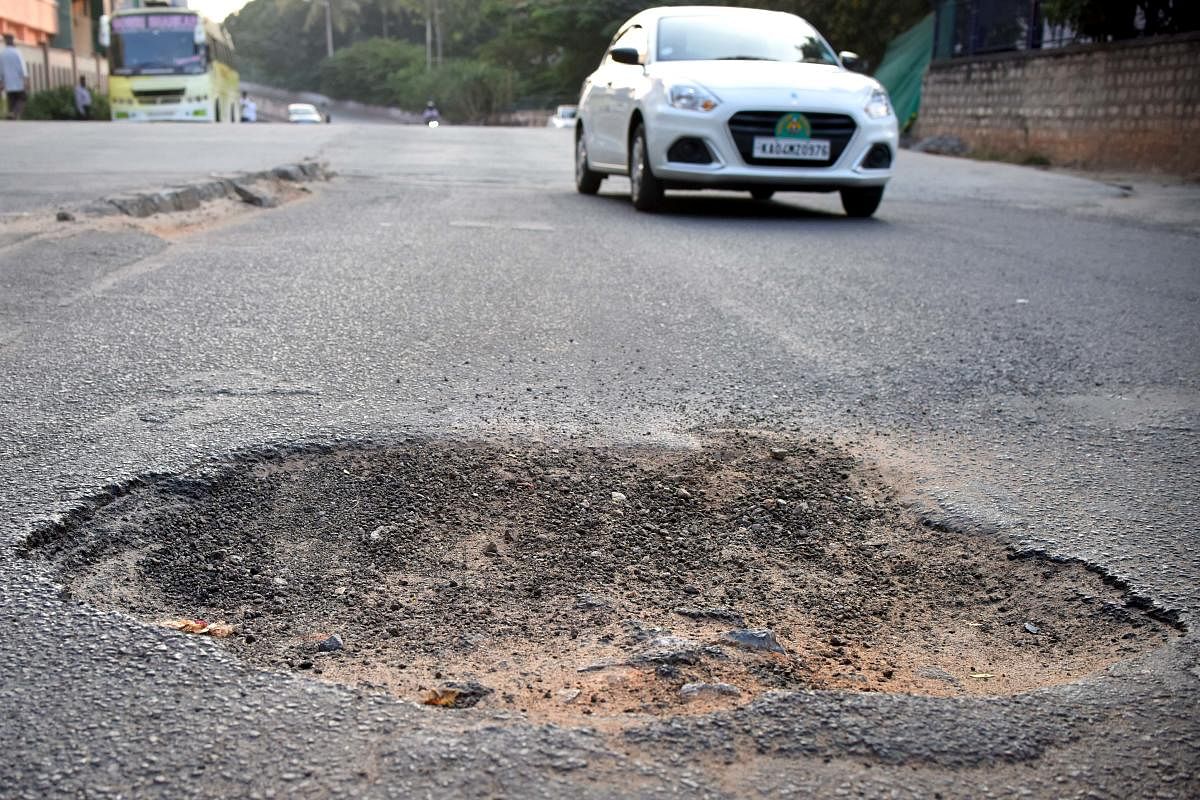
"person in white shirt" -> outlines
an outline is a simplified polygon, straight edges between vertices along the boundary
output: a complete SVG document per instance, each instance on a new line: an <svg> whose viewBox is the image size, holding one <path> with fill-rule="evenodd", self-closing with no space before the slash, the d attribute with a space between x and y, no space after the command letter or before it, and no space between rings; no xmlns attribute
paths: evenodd
<svg viewBox="0 0 1200 800"><path fill-rule="evenodd" d="M20 52L16 49L14 35L5 33L4 38L5 47L0 53L0 82L6 95L8 106L8 114L10 119L20 119L27 98L26 89L27 69Z"/></svg>
<svg viewBox="0 0 1200 800"><path fill-rule="evenodd" d="M79 84L75 89L75 105L79 119L84 120L90 119L91 113L92 99L91 94L86 85L86 77L81 75L79 79Z"/></svg>
<svg viewBox="0 0 1200 800"><path fill-rule="evenodd" d="M247 92L243 91L241 105L241 122L257 122L257 107L256 102L249 98Z"/></svg>

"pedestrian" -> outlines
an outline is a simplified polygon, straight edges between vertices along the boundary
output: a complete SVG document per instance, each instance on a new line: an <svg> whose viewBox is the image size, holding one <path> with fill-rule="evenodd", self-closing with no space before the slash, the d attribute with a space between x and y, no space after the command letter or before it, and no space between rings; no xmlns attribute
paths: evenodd
<svg viewBox="0 0 1200 800"><path fill-rule="evenodd" d="M243 90L241 102L241 122L257 122L257 106L255 101L249 97L247 92Z"/></svg>
<svg viewBox="0 0 1200 800"><path fill-rule="evenodd" d="M75 104L79 120L87 120L91 118L92 97L86 83L86 77L81 75L79 78L79 84L75 89Z"/></svg>
<svg viewBox="0 0 1200 800"><path fill-rule="evenodd" d="M8 106L8 118L13 119L20 119L26 102L26 82L28 75L25 63L20 53L16 48L14 36L10 34L4 34L5 47L0 53L0 83L6 95Z"/></svg>

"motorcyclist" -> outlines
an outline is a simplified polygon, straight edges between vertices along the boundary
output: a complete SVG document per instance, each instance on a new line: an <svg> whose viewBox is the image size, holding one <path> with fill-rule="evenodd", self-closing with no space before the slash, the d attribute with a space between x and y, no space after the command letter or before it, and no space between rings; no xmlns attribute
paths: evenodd
<svg viewBox="0 0 1200 800"><path fill-rule="evenodd" d="M422 122L427 125L433 122L440 122L440 113L434 101L431 98L427 103L422 113Z"/></svg>

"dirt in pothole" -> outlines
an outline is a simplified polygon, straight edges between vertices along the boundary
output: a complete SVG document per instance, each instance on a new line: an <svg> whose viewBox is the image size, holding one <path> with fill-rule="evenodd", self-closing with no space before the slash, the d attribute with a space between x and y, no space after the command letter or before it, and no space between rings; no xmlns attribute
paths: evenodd
<svg viewBox="0 0 1200 800"><path fill-rule="evenodd" d="M235 633L220 641L249 662L387 690L400 697L521 710L540 720L702 712L745 703L767 691L817 688L940 695L1012 693L1071 680L1166 641L1171 627L1126 604L1123 594L1080 566L1018 557L990 538L944 532L924 527L881 480L832 443L723 432L692 450L416 440L390 446L245 459L230 468L198 470L133 490L60 530L35 537L36 552L56 562L71 594L101 607L127 610L148 621L190 617L233 625Z"/></svg>

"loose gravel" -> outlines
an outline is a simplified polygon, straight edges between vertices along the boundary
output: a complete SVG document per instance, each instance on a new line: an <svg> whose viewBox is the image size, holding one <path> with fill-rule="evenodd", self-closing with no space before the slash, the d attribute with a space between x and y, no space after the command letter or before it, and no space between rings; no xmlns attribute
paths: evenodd
<svg viewBox="0 0 1200 800"><path fill-rule="evenodd" d="M692 449L639 448L522 441L486 442L416 439L396 443L264 452L116 488L93 509L31 537L29 554L53 562L70 595L106 609L122 609L153 625L200 619L234 652L255 665L366 686L433 706L520 710L535 719L589 723L708 711L741 705L772 691L819 689L940 695L1009 694L1070 681L1167 641L1174 629L1102 576L1077 564L1019 555L987 536L935 529L922 523L883 479L833 442L727 430L708 434Z"/></svg>

